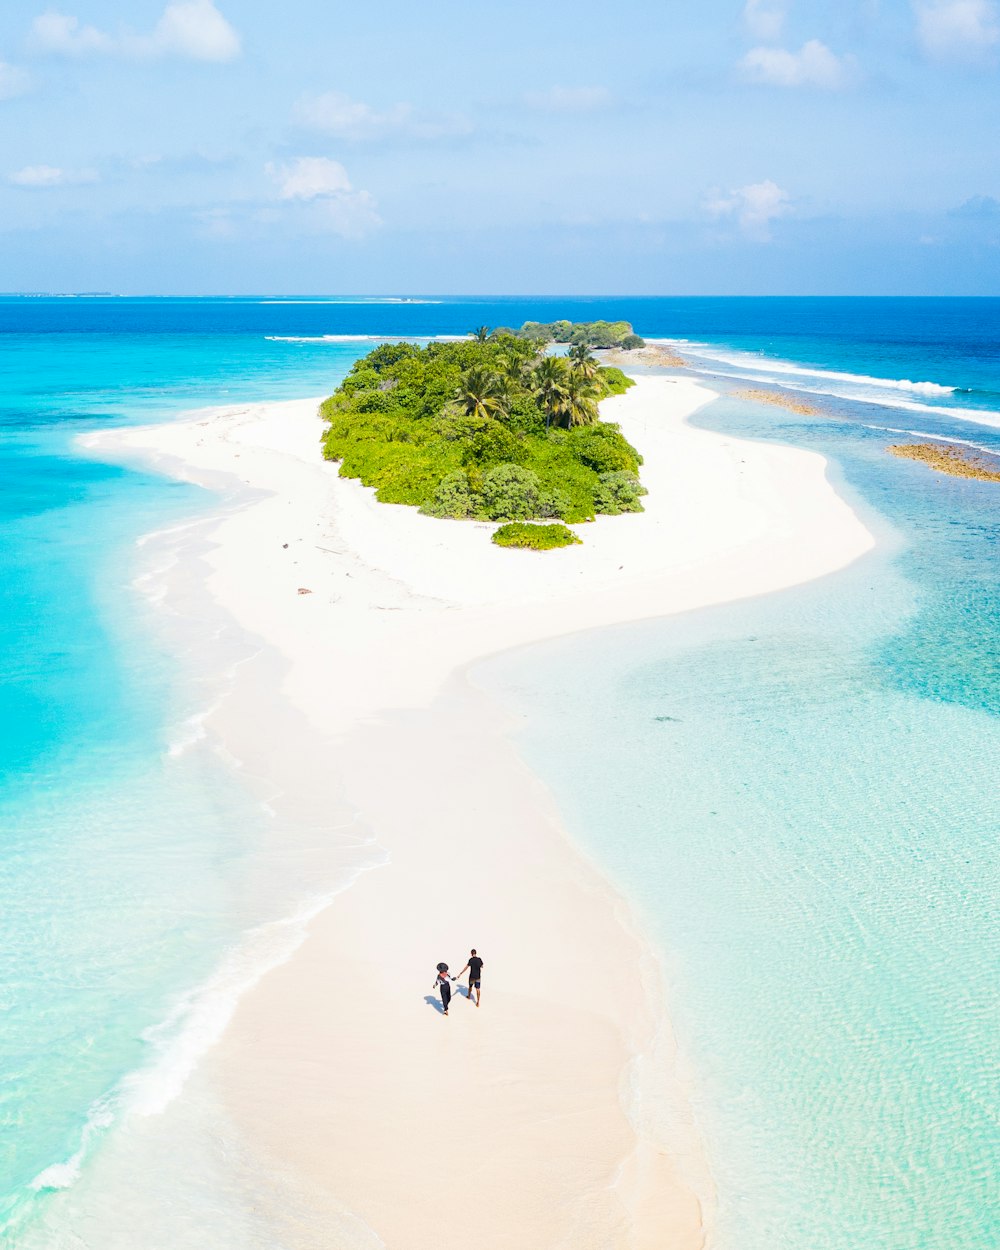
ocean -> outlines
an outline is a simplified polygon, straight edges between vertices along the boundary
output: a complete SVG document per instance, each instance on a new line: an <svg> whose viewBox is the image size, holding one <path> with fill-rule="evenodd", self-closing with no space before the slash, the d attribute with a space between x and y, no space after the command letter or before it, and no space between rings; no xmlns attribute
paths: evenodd
<svg viewBox="0 0 1000 1250"><path fill-rule="evenodd" d="M235 1184L198 1153L150 1161L126 1194L115 1173L128 1146L123 1121L168 1112L191 1128L198 1056L218 1033L241 990L299 942L307 916L376 859L346 810L289 819L206 740L200 723L255 645L224 619L163 612L158 598L186 602L170 568L173 535L189 533L219 500L207 491L141 470L107 466L77 448L76 436L114 424L159 421L199 406L327 394L374 337L449 334L526 320L628 318L643 335L666 338L722 393L695 424L822 451L838 483L882 540L877 551L843 573L789 592L680 618L591 633L520 651L476 667L476 678L525 717L521 749L556 794L571 831L635 904L664 959L673 1019L717 1186L714 1250L989 1250L1000 1243L998 1091L997 771L1000 764L1000 487L942 476L883 450L906 433L1000 452L1000 299L676 299L386 300L0 298L0 594L0 867L5 905L0 916L0 1245L110 1247L109 1227L74 1218L96 1197L143 1220L121 1245L276 1246ZM736 390L772 382L804 393L824 414L812 418L735 397ZM295 848L275 875L277 841Z"/></svg>

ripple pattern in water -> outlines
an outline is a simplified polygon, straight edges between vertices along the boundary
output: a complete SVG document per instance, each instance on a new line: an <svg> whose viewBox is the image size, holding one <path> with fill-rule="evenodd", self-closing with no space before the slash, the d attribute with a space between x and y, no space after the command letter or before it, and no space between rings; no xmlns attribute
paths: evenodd
<svg viewBox="0 0 1000 1250"><path fill-rule="evenodd" d="M1000 496L886 468L881 445L854 422L802 421L721 401L698 418L717 427L778 438L794 423L794 439L836 453L850 480L896 524L908 546L885 535L882 550L836 577L760 601L568 639L482 664L476 676L526 715L525 754L555 789L568 824L641 908L667 964L671 1008L719 1193L712 1250L989 1250L1000 1245L1000 931L997 924L1000 745L998 537Z"/></svg>

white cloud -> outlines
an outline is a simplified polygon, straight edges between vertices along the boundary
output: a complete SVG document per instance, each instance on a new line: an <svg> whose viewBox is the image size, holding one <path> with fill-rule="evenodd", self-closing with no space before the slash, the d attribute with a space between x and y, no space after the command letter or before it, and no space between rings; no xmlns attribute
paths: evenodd
<svg viewBox="0 0 1000 1250"><path fill-rule="evenodd" d="M733 217L737 222L740 229L747 237L763 242L771 241L770 225L775 220L788 214L792 207L788 193L770 179L759 183L745 186L727 193L711 192L705 202L706 211L714 218Z"/></svg>
<svg viewBox="0 0 1000 1250"><path fill-rule="evenodd" d="M26 188L39 189L94 183L99 180L97 172L91 169L69 170L47 165L36 165L25 167L9 175L8 180L12 185Z"/></svg>
<svg viewBox="0 0 1000 1250"><path fill-rule="evenodd" d="M150 34L144 35L126 31L113 35L92 26L83 26L78 17L49 11L34 20L29 37L29 46L37 51L68 56L83 56L97 54L149 57L172 55L199 60L220 62L229 61L239 56L241 49L240 37L211 0L170 0Z"/></svg>
<svg viewBox="0 0 1000 1250"><path fill-rule="evenodd" d="M115 41L107 34L91 26L82 26L78 17L52 12L48 12L34 19L29 36L29 45L33 50L73 56L115 51Z"/></svg>
<svg viewBox="0 0 1000 1250"><path fill-rule="evenodd" d="M1000 43L1000 27L995 0L915 0L914 6L919 38L926 52L933 56L940 57L978 55Z"/></svg>
<svg viewBox="0 0 1000 1250"><path fill-rule="evenodd" d="M24 93L29 89L30 81L28 73L22 68L0 61L0 100L10 99Z"/></svg>
<svg viewBox="0 0 1000 1250"><path fill-rule="evenodd" d="M355 190L343 165L326 157L300 157L284 165L267 164L265 171L278 186L278 198L284 201L310 204L316 209L321 226L345 237L360 237L381 223L374 198L365 190Z"/></svg>
<svg viewBox="0 0 1000 1250"><path fill-rule="evenodd" d="M397 103L384 110L378 110L363 102L353 100L344 93L333 91L300 101L297 112L299 120L306 126L343 139L358 141L379 139L394 135L427 140L471 133L472 127L468 121L458 116L437 118L419 116L410 103Z"/></svg>
<svg viewBox="0 0 1000 1250"><path fill-rule="evenodd" d="M785 87L810 86L833 90L845 86L850 78L854 63L848 58L840 58L819 40L809 40L797 53L780 48L760 47L750 50L739 63L743 76L752 82Z"/></svg>
<svg viewBox="0 0 1000 1250"><path fill-rule="evenodd" d="M744 20L748 28L756 38L767 40L777 40L781 34L786 14L784 5L774 0L746 0L744 11Z"/></svg>
<svg viewBox="0 0 1000 1250"><path fill-rule="evenodd" d="M543 91L529 91L524 94L524 100L532 108L562 112L584 112L597 110L610 104L612 99L611 92L604 86L581 86L575 87L553 86Z"/></svg>
<svg viewBox="0 0 1000 1250"><path fill-rule="evenodd" d="M279 186L279 197L284 200L311 200L318 197L352 192L352 186L345 167L339 162L323 157L300 157L290 164L279 166L269 163L265 170Z"/></svg>
<svg viewBox="0 0 1000 1250"><path fill-rule="evenodd" d="M169 53L201 60L223 62L235 59L241 52L241 42L237 33L215 6L212 0L174 0L166 8L153 31L150 41L155 52Z"/></svg>

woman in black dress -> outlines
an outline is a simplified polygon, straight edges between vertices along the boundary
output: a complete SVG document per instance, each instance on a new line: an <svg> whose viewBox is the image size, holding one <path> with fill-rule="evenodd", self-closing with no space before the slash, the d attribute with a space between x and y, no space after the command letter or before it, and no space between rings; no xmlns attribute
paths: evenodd
<svg viewBox="0 0 1000 1250"><path fill-rule="evenodd" d="M455 979L449 976L448 965L442 962L437 964L437 973L434 985L440 989L441 998L443 1007L443 1015L448 1016L451 996L451 981Z"/></svg>

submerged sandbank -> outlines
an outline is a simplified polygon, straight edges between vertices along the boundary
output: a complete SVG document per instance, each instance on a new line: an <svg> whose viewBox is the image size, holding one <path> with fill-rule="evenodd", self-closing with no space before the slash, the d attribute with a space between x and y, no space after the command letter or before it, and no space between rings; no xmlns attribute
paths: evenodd
<svg viewBox="0 0 1000 1250"><path fill-rule="evenodd" d="M711 1201L711 1175L673 1062L656 959L637 934L625 903L567 840L550 799L507 741L500 716L461 676L470 661L512 646L592 627L676 612L790 586L841 567L872 547L871 535L827 482L821 456L694 430L684 419L714 395L691 380L657 377L601 406L645 456L646 511L578 527L585 544L541 555L493 547L487 525L438 521L386 504L321 460L315 400L211 411L171 425L111 432L88 441L105 456L152 455L164 471L213 485L236 476L250 488L244 505L218 519L207 558L209 590L245 629L277 650L286 667L280 695L303 716L300 733L329 746L330 773L314 776L317 802L334 780L388 856L388 865L365 874L316 921L302 950L249 993L205 1067L269 1174L287 1173L310 1204L300 1244L325 1231L396 1250L448 1247L695 1247L703 1241L702 1204ZM460 1000L445 1021L429 1001L433 965L443 957L457 970L472 944L487 958L482 1009ZM238 725L224 706L208 724L224 743L247 731L245 698ZM654 1101L632 1086L639 1069L660 1083ZM671 1112L656 1122L643 1113L652 1101ZM464 1197L474 1198L474 1225L465 1224ZM656 1048L656 1062L633 1063Z"/></svg>

